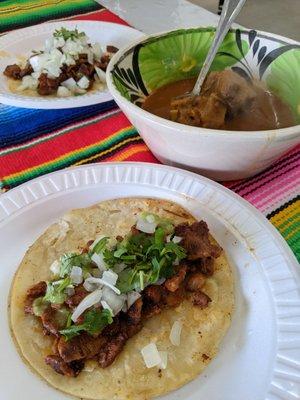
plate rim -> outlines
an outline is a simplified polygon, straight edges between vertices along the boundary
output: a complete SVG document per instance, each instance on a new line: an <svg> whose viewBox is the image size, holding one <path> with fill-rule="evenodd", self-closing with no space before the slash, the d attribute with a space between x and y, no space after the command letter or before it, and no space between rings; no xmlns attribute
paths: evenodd
<svg viewBox="0 0 300 400"><path fill-rule="evenodd" d="M276 345L270 380L266 381L267 389L264 399L284 400L297 399L295 395L281 386L281 381L292 385L295 376L290 371L291 363L298 376L300 372L300 353L294 356L291 361L283 349L300 350L299 338L299 323L294 323L293 317L300 315L295 310L293 316L279 316L281 312L286 313L286 301L293 303L292 305L300 305L300 274L299 265L293 252L280 234L262 213L240 196L220 184L200 175L174 167L159 164L131 161L133 162L115 162L95 163L62 169L33 179L0 195L0 231L4 229L6 224L10 222L10 218L18 218L18 214L37 203L53 196L72 191L80 190L84 187L88 187L106 184L128 184L147 185L166 189L196 200L205 205L205 202L200 201L199 193L193 193L192 186L201 185L209 188L212 193L222 193L221 200L226 198L239 207L237 215L241 214L240 210L244 211L244 217L249 215L255 219L253 226L258 224L262 232L258 231L250 232L248 237L257 236L264 237L267 232L267 245L270 240L273 248L279 249L281 258L274 266L280 267L284 277L279 279L291 279L293 284L293 291L296 290L296 300L288 300L279 296L283 293L288 293L292 289L286 289L280 292L274 283L278 283L278 278L273 276L274 268L270 268L262 255L253 253L269 286L272 304L274 310L276 330L275 335ZM281 331L282 323L280 318L285 318L283 323L293 325L295 336L291 338L289 334ZM231 222L231 227L244 238L242 233L244 221L240 227ZM161 182L152 178L157 175L154 171L165 172ZM174 187L172 177L183 177L182 181ZM222 222L229 222L223 215L216 213L216 217ZM96 171L100 171L100 180L97 180ZM149 183L145 177L150 169ZM55 177L61 177L59 181L55 182ZM282 366L286 366L286 370L282 373ZM213 214L214 210L212 207L208 210ZM184 189L179 189L184 181ZM120 177L122 170L127 172ZM166 180L165 187L161 184ZM84 183L79 181L84 178ZM62 190L58 186L62 184ZM280 309L283 304L284 310Z"/></svg>
<svg viewBox="0 0 300 400"><path fill-rule="evenodd" d="M98 104L114 100L107 87L104 91L89 92L80 97L60 98L45 98L26 96L20 96L17 94L0 92L0 101L2 104L24 108L39 109L43 109L47 110L52 109L65 109L88 106ZM112 31L117 27L122 30L134 32L141 35L141 39L146 34L132 27L122 24L112 22L102 21L76 20L59 21L47 22L18 29L9 32L0 38L0 46L4 49L23 35L36 33L35 37L40 30L49 29L53 29L62 25L72 27L80 25L98 26L101 25L112 29ZM100 95L103 99L98 100ZM132 38L129 42L133 42Z"/></svg>
<svg viewBox="0 0 300 400"><path fill-rule="evenodd" d="M6 214L2 199L9 198L11 194L19 193L30 184L37 183L45 179L71 171L89 168L89 169L107 166L118 166L129 165L158 167L166 170L170 170L180 172L189 176L189 175L208 183L214 187L232 197L252 213L254 213L256 217L272 234L280 243L290 260L295 266L299 265L296 257L290 247L272 223L266 218L262 212L261 212L249 202L239 195L225 186L202 175L176 167L162 164L157 164L149 162L131 161L112 162L108 161L109 162L84 164L77 166L72 166L45 174L29 180L1 194L0 195L0 211L5 211L0 214L0 231L6 219L10 217L13 213ZM24 201L23 205L13 212L21 211L20 209L28 206L36 201L38 201L42 198L37 198L28 203ZM297 268L296 270L300 278L300 273ZM46 193L44 197L48 197Z"/></svg>

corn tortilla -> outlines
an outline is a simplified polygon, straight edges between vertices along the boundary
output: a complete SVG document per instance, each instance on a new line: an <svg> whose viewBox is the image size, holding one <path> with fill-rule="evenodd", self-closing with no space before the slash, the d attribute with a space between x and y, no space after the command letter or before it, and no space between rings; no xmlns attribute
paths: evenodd
<svg viewBox="0 0 300 400"><path fill-rule="evenodd" d="M196 220L179 205L165 200L134 198L127 198L105 201L85 209L72 210L59 221L48 228L27 251L16 274L12 285L10 301L10 319L12 335L21 356L31 369L55 388L70 395L82 398L100 400L104 399L133 400L147 399L170 392L192 380L200 373L217 353L221 341L230 325L234 302L234 284L232 272L223 252L215 262L215 274L207 280L203 290L212 300L208 307L202 310L186 299L178 308L166 310L146 321L142 330L128 341L124 349L113 364L105 369L101 369L94 360L86 362L85 368L75 379L57 374L44 361L45 356L52 353L51 346L53 339L43 335L40 322L33 316L24 314L24 301L27 289L32 285L42 280L51 279L50 265L63 253L81 249L88 241L102 234L113 237L126 234L136 221L136 216L143 211L152 212L160 216L169 218L176 224L187 221L191 223ZM164 371L156 367L150 369L146 368L139 350L151 342L156 343L158 349L168 351L168 365ZM171 328L175 320L180 320L183 326L180 346L172 346L169 337Z"/></svg>

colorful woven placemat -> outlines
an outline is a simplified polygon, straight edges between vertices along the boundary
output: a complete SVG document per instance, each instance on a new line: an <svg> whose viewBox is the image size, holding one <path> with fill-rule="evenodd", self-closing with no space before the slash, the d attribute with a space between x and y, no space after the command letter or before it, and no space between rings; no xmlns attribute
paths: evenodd
<svg viewBox="0 0 300 400"><path fill-rule="evenodd" d="M103 104L68 110L33 110L0 105L0 188L5 191L37 176L66 167L100 161L137 161L158 162L149 150L137 132L113 101ZM247 180L225 183L225 185L246 199L262 212L281 233L300 262L300 145L284 156L261 174ZM46 21L69 18L106 21L127 24L92 0L52 0L48 1L36 0L0 0L0 33Z"/></svg>

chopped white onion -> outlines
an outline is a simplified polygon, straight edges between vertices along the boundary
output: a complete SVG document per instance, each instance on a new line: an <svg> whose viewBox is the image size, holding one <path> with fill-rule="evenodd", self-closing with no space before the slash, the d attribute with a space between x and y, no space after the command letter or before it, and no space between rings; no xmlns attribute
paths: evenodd
<svg viewBox="0 0 300 400"><path fill-rule="evenodd" d="M121 294L120 290L113 285L106 281L100 278L90 277L86 279L85 282L86 284L86 282L97 285L99 287L105 286L109 288L117 294L119 295Z"/></svg>
<svg viewBox="0 0 300 400"><path fill-rule="evenodd" d="M65 293L69 296L73 296L75 294L75 290L73 286L71 285L70 285L65 289Z"/></svg>
<svg viewBox="0 0 300 400"><path fill-rule="evenodd" d="M58 260L56 260L51 264L50 269L50 271L55 275L59 275L60 269L60 264Z"/></svg>
<svg viewBox="0 0 300 400"><path fill-rule="evenodd" d="M97 254L99 253L94 253L91 257L91 259L97 266L101 272L104 272L108 267L104 260L104 258L103 253Z"/></svg>
<svg viewBox="0 0 300 400"><path fill-rule="evenodd" d="M100 302L102 295L102 291L101 289L97 289L85 297L79 304L76 308L71 317L71 319L75 322L76 322L78 318L85 310L94 305Z"/></svg>
<svg viewBox="0 0 300 400"><path fill-rule="evenodd" d="M106 75L104 71L99 68L100 67L95 66L95 69L100 81L104 83L106 83Z"/></svg>
<svg viewBox="0 0 300 400"><path fill-rule="evenodd" d="M38 54L40 55L36 55L29 58L29 62L31 66L35 72L39 72L43 69L45 62L46 64L47 58L48 58L46 54Z"/></svg>
<svg viewBox="0 0 300 400"><path fill-rule="evenodd" d="M98 288L102 287L103 286L98 284L100 283L96 282L95 282L91 279L89 279L94 277L87 277L84 282L83 285L83 286L88 292L92 292Z"/></svg>
<svg viewBox="0 0 300 400"><path fill-rule="evenodd" d="M142 232L151 234L154 233L157 226L158 225L154 222L149 222L143 218L139 217L136 224L136 228L140 231Z"/></svg>
<svg viewBox="0 0 300 400"><path fill-rule="evenodd" d="M73 57L69 54L63 53L63 55L61 59L61 64L66 64L68 66L77 64L76 63L76 62Z"/></svg>
<svg viewBox="0 0 300 400"><path fill-rule="evenodd" d="M91 64L93 64L94 58L93 54L91 50L87 50L86 52L87 54L88 62Z"/></svg>
<svg viewBox="0 0 300 400"><path fill-rule="evenodd" d="M97 59L101 59L99 58L101 57L103 53L101 47L99 43L95 43L91 45L92 51L93 53Z"/></svg>
<svg viewBox="0 0 300 400"><path fill-rule="evenodd" d="M71 91L72 92L74 91L77 85L75 80L72 78L68 78L68 79L62 82L61 85L65 87Z"/></svg>
<svg viewBox="0 0 300 400"><path fill-rule="evenodd" d="M77 39L82 45L87 45L87 43L88 43L86 34L83 32L83 36L82 34L81 37Z"/></svg>
<svg viewBox="0 0 300 400"><path fill-rule="evenodd" d="M168 361L168 352L166 351L159 351L159 352L161 359L161 364L160 362L159 366L161 369L166 369Z"/></svg>
<svg viewBox="0 0 300 400"><path fill-rule="evenodd" d="M34 72L30 75L35 79L38 80L39 76L40 76L40 72Z"/></svg>
<svg viewBox="0 0 300 400"><path fill-rule="evenodd" d="M59 48L57 47L63 47L65 43L65 41L63 37L54 37L52 43L53 43L53 47Z"/></svg>
<svg viewBox="0 0 300 400"><path fill-rule="evenodd" d="M73 266L71 270L70 277L72 283L77 284L77 285L82 283L83 279L82 273L82 269L81 268L77 266Z"/></svg>
<svg viewBox="0 0 300 400"><path fill-rule="evenodd" d="M45 69L48 73L48 75L51 79L56 78L58 78L60 76L61 72L60 68L57 64L53 63L48 63Z"/></svg>
<svg viewBox="0 0 300 400"><path fill-rule="evenodd" d="M104 309L108 309L111 313L113 316L114 314L112 309L105 300L101 300L101 304L103 308Z"/></svg>
<svg viewBox="0 0 300 400"><path fill-rule="evenodd" d="M45 41L45 43L44 48L45 52L50 52L54 45L54 38L52 37L48 38Z"/></svg>
<svg viewBox="0 0 300 400"><path fill-rule="evenodd" d="M84 47L81 43L80 40L74 39L76 40L71 40L71 38L67 39L67 40L62 48L62 51L71 55L75 55L82 54L84 51Z"/></svg>
<svg viewBox="0 0 300 400"><path fill-rule="evenodd" d="M147 368L151 368L160 365L162 360L159 352L155 343L150 343L141 349L141 352L142 356Z"/></svg>
<svg viewBox="0 0 300 400"><path fill-rule="evenodd" d="M150 214L148 214L145 218L147 222L152 223L156 222L155 221L155 219L154 215Z"/></svg>
<svg viewBox="0 0 300 400"><path fill-rule="evenodd" d="M109 283L99 278L98 277L99 282L103 284L103 285L108 287L109 288L117 294L120 295L121 293L119 289L113 285L112 285ZM96 277L95 279L97 279Z"/></svg>
<svg viewBox="0 0 300 400"><path fill-rule="evenodd" d="M127 293L127 304L128 310L136 301L136 300L140 298L141 296L141 294L135 291L132 291Z"/></svg>
<svg viewBox="0 0 300 400"><path fill-rule="evenodd" d="M183 237L175 236L172 238L172 242L176 244L181 242L182 238ZM173 235L168 235L166 238L166 242L168 242L168 244L171 240L171 236Z"/></svg>
<svg viewBox="0 0 300 400"><path fill-rule="evenodd" d="M118 279L118 274L117 274L111 270L106 270L108 271L104 271L102 277L103 281L104 281L110 284L111 285L115 285Z"/></svg>
<svg viewBox="0 0 300 400"><path fill-rule="evenodd" d="M123 307L126 302L127 296L123 294L119 295L118 295L108 287L104 287L103 289L102 300L106 302L110 307L112 309L113 315L117 314L121 311Z"/></svg>
<svg viewBox="0 0 300 400"><path fill-rule="evenodd" d="M89 87L90 83L89 79L85 76L82 76L78 82L77 83L78 86L83 89L87 89Z"/></svg>
<svg viewBox="0 0 300 400"><path fill-rule="evenodd" d="M68 89L66 87L60 86L59 86L57 90L57 96L60 97L68 97L72 96L72 92Z"/></svg>
<svg viewBox="0 0 300 400"><path fill-rule="evenodd" d="M172 240L173 243L177 244L181 242L182 238L183 237L175 236L174 236Z"/></svg>
<svg viewBox="0 0 300 400"><path fill-rule="evenodd" d="M35 79L30 75L27 75L22 78L22 82L20 86L19 85L18 90L32 89L36 89L38 84L37 80Z"/></svg>
<svg viewBox="0 0 300 400"><path fill-rule="evenodd" d="M170 338L171 343L175 346L179 346L180 344L181 335L182 327L182 323L178 320L174 322L171 329L169 338Z"/></svg>

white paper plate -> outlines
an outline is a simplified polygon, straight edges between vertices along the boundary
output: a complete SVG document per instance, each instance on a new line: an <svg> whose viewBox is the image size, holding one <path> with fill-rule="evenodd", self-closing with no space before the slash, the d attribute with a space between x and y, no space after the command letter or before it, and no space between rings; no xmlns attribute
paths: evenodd
<svg viewBox="0 0 300 400"><path fill-rule="evenodd" d="M92 42L98 42L104 47L111 45L121 48L129 44L130 42L140 38L145 35L139 31L129 27L118 24L104 22L88 21L59 21L61 22L46 23L14 31L4 36L0 37L0 102L6 104L20 107L44 109L57 109L79 107L86 106L112 100L112 97L108 91L99 91L91 92L81 96L66 98L58 98L43 96L31 97L13 93L8 89L8 79L2 74L7 65L16 63L18 57L23 56L26 58L31 54L32 50L38 50L42 48L46 39L51 36L55 29L59 29L62 27L73 30L77 27L79 31L84 31Z"/></svg>
<svg viewBox="0 0 300 400"><path fill-rule="evenodd" d="M272 225L256 210L241 198L222 186L198 175L170 167L143 163L103 163L64 170L38 178L8 192L0 197L0 246L1 262L0 285L0 335L1 351L0 374L0 398L10 400L65 399L66 396L49 387L37 377L23 364L10 337L6 312L8 294L13 275L29 245L53 222L69 209L88 206L102 200L119 197L138 196L155 197L172 200L182 205L197 217L206 220L213 234L225 250L235 273L236 283L236 308L232 324L218 354L201 376L179 390L164 397L170 400L178 399L195 400L204 399L217 400L297 400L300 395L300 317L299 266L291 251Z"/></svg>

